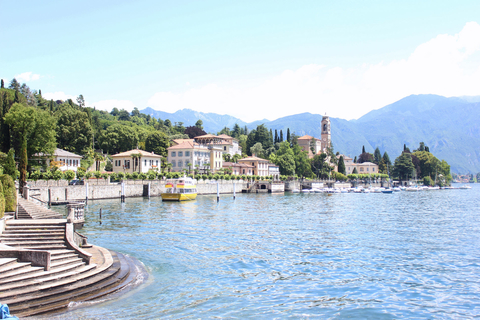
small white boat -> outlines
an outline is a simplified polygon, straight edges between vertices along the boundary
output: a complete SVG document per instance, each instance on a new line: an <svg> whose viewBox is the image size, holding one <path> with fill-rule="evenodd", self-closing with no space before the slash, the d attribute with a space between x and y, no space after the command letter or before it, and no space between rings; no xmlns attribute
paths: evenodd
<svg viewBox="0 0 480 320"><path fill-rule="evenodd" d="M309 189L304 189L300 192L305 193L309 193L312 191Z"/></svg>
<svg viewBox="0 0 480 320"><path fill-rule="evenodd" d="M460 187L458 188L460 189L472 189L472 187L468 185L464 185Z"/></svg>
<svg viewBox="0 0 480 320"><path fill-rule="evenodd" d="M292 193L300 193L300 190L298 189L294 189L293 188Z"/></svg>

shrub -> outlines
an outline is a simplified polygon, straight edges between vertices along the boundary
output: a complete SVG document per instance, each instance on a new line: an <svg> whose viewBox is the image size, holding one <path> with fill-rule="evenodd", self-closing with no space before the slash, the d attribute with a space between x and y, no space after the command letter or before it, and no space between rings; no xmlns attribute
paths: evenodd
<svg viewBox="0 0 480 320"><path fill-rule="evenodd" d="M102 177L102 173L99 171L94 171L94 173L93 173L96 179L98 179Z"/></svg>
<svg viewBox="0 0 480 320"><path fill-rule="evenodd" d="M110 179L111 181L116 180L117 180L117 173L113 172L111 173L110 174Z"/></svg>
<svg viewBox="0 0 480 320"><path fill-rule="evenodd" d="M0 176L0 180L3 186L3 190L5 202L5 211L10 212L14 212L16 209L16 189L14 181L10 175L5 174Z"/></svg>
<svg viewBox="0 0 480 320"><path fill-rule="evenodd" d="M4 217L5 207L5 201L3 189L2 183L0 181L0 218L2 218Z"/></svg>
<svg viewBox="0 0 480 320"><path fill-rule="evenodd" d="M64 175L62 171L60 170L55 170L55 172L53 172L53 179L57 181L63 179Z"/></svg>
<svg viewBox="0 0 480 320"><path fill-rule="evenodd" d="M149 180L153 180L155 179L157 175L155 171L151 170L148 172L148 178Z"/></svg>
<svg viewBox="0 0 480 320"><path fill-rule="evenodd" d="M102 173L101 176L103 179L108 180L108 177L111 175L109 173L105 172L106 173Z"/></svg>
<svg viewBox="0 0 480 320"><path fill-rule="evenodd" d="M124 179L125 175L123 172L118 172L116 175L119 180L120 180Z"/></svg>
<svg viewBox="0 0 480 320"><path fill-rule="evenodd" d="M84 168L80 167L78 168L77 169L77 178L79 179L83 179L85 177L86 171Z"/></svg>
<svg viewBox="0 0 480 320"><path fill-rule="evenodd" d="M64 173L64 175L65 179L69 181L69 182L75 178L75 172L72 170L66 170Z"/></svg>
<svg viewBox="0 0 480 320"><path fill-rule="evenodd" d="M34 171L30 173L30 178L34 180L35 181L36 181L41 178L42 174L39 169Z"/></svg>
<svg viewBox="0 0 480 320"><path fill-rule="evenodd" d="M126 174L125 172L125 178L128 179L132 179L132 174L127 172Z"/></svg>
<svg viewBox="0 0 480 320"><path fill-rule="evenodd" d="M86 172L85 175L85 177L87 180L91 178L92 176L92 172Z"/></svg>
<svg viewBox="0 0 480 320"><path fill-rule="evenodd" d="M146 180L147 178L147 174L143 173L141 173L137 176L142 180Z"/></svg>

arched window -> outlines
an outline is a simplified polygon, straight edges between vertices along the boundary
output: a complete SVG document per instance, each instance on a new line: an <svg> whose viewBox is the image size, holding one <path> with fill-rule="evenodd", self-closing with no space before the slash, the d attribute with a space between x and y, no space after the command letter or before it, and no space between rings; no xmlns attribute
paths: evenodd
<svg viewBox="0 0 480 320"><path fill-rule="evenodd" d="M327 131L327 124L324 124L323 129L323 131Z"/></svg>

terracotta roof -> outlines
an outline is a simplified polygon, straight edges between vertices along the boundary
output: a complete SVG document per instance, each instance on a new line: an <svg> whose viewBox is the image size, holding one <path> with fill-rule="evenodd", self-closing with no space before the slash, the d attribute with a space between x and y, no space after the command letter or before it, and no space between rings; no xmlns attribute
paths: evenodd
<svg viewBox="0 0 480 320"><path fill-rule="evenodd" d="M175 140L171 140L176 144L180 144L184 142L192 142L193 144L194 139L173 139Z"/></svg>
<svg viewBox="0 0 480 320"><path fill-rule="evenodd" d="M269 162L269 160L268 160L254 156L249 156L249 157L237 160L240 161L262 161Z"/></svg>
<svg viewBox="0 0 480 320"><path fill-rule="evenodd" d="M137 149L133 149L131 150L113 155L111 156L114 157L127 157L132 155L133 154L142 154L142 156L155 157L161 158L163 156L155 154L152 152L148 152L143 150Z"/></svg>
<svg viewBox="0 0 480 320"><path fill-rule="evenodd" d="M190 149L194 148L194 145L197 145L192 141L185 141L177 145L167 148L167 150L184 149Z"/></svg>
<svg viewBox="0 0 480 320"><path fill-rule="evenodd" d="M227 139L231 139L233 138L225 134L222 134L218 136L220 138Z"/></svg>
<svg viewBox="0 0 480 320"><path fill-rule="evenodd" d="M297 139L300 140L310 140L314 137L307 135L305 135L299 138ZM318 140L319 140L321 139L315 138L313 139Z"/></svg>
<svg viewBox="0 0 480 320"><path fill-rule="evenodd" d="M233 167L250 168L254 168L254 166L246 164L240 163L224 162L223 163L223 167Z"/></svg>

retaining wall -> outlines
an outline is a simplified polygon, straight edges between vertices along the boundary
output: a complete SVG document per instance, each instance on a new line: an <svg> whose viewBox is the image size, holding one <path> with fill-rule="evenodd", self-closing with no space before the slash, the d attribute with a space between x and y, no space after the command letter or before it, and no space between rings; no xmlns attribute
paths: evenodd
<svg viewBox="0 0 480 320"><path fill-rule="evenodd" d="M60 186L45 184L44 185L38 184L34 185L29 182L29 195L45 202L49 202L49 191L50 193L50 201L54 202L61 201L73 201L77 200L81 201L85 200L88 195L88 200L105 199L120 198L121 194L121 183L110 183L108 184L100 180L98 181L90 181L83 185L69 185L65 184ZM165 192L165 180L141 181L125 181L125 197L140 197L148 195L148 186L150 183L150 196L154 197L159 196ZM227 194L235 192L241 193L242 189L246 188L247 182L239 181L219 181L218 184L219 193L223 194ZM197 181L197 190L200 195L217 193L217 181Z"/></svg>

